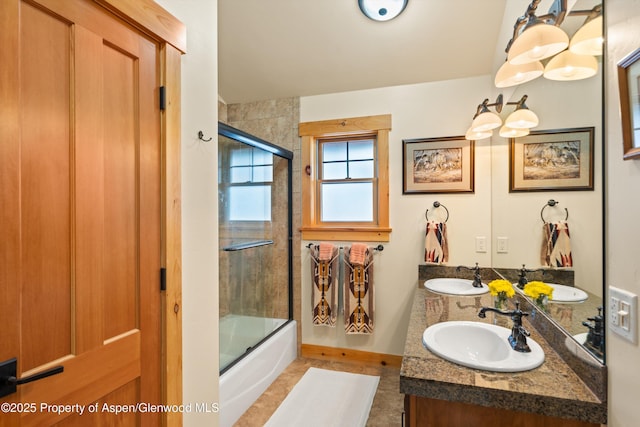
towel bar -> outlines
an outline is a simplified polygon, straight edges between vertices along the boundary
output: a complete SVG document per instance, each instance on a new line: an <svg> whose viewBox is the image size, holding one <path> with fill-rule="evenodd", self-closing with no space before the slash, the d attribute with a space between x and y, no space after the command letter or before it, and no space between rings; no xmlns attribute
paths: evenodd
<svg viewBox="0 0 640 427"><path fill-rule="evenodd" d="M373 250L376 251L382 251L384 250L384 246L381 244L379 244L375 247L373 247ZM311 248L314 244L315 243L310 243L306 245L307 248ZM341 245L339 248L340 250L344 249Z"/></svg>

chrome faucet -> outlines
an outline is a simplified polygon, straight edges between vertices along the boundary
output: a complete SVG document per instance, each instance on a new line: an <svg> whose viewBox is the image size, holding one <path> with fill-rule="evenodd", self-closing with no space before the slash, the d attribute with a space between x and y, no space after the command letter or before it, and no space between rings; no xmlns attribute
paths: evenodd
<svg viewBox="0 0 640 427"><path fill-rule="evenodd" d="M508 311L504 311L489 307L482 307L477 315L481 318L486 318L486 311L491 311L501 315L510 316L513 321L511 333L508 340L513 350L520 352L531 352L530 348L527 343L526 338L531 334L522 325L522 317L529 315L529 313L520 311L519 302L515 302L516 310Z"/></svg>
<svg viewBox="0 0 640 427"><path fill-rule="evenodd" d="M461 271L459 270L463 268L465 269L474 271L474 277L473 284L472 282L473 287L479 288L482 287L482 284L479 264L477 263L476 262L475 267L458 266L455 271Z"/></svg>
<svg viewBox="0 0 640 427"><path fill-rule="evenodd" d="M533 272L542 271L544 276L545 273L546 275L546 270L541 268L533 270L525 268L525 264L523 264L518 276L519 278L517 287L520 289L524 289L524 287L528 282L528 278L526 277L526 273L529 272Z"/></svg>

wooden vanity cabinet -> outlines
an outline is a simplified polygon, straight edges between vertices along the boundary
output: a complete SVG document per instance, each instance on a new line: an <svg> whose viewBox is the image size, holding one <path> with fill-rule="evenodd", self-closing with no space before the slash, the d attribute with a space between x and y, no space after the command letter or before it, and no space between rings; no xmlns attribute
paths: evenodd
<svg viewBox="0 0 640 427"><path fill-rule="evenodd" d="M405 395L405 427L412 427L503 427L600 427L600 424L523 412L450 401L439 400L411 395Z"/></svg>

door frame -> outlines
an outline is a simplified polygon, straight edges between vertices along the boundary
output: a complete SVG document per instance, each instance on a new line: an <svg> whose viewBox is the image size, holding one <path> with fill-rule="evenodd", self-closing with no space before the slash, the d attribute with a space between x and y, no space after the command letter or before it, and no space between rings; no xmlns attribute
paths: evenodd
<svg viewBox="0 0 640 427"><path fill-rule="evenodd" d="M161 360L162 374L162 400L165 405L182 405L182 292L181 183L181 55L186 53L186 28L184 24L152 0L92 0L97 4L149 36L159 44L160 50L159 72L161 85L165 88L165 107L161 112L160 128L161 140L161 264L166 270L166 290L161 294L162 314L162 356ZM182 426L182 414L178 411L163 412L163 425Z"/></svg>

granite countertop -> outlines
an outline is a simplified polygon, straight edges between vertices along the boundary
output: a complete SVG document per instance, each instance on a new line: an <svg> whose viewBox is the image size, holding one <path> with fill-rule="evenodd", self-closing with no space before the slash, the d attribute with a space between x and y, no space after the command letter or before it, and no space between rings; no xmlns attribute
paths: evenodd
<svg viewBox="0 0 640 427"><path fill-rule="evenodd" d="M429 325L444 321L467 320L491 323L495 322L510 329L511 321L508 317L487 313L486 319L479 318L477 314L481 306L493 306L492 296L488 293L480 296L451 296L434 293L417 286L413 301L400 375L400 389L401 393L437 399L467 403L579 420L594 423L606 423L606 402L602 402L529 323L527 317L523 317L523 324L531 333L531 338L540 344L545 352L545 362L539 367L529 371L514 373L497 373L464 367L445 360L427 350L422 342L422 334Z"/></svg>

